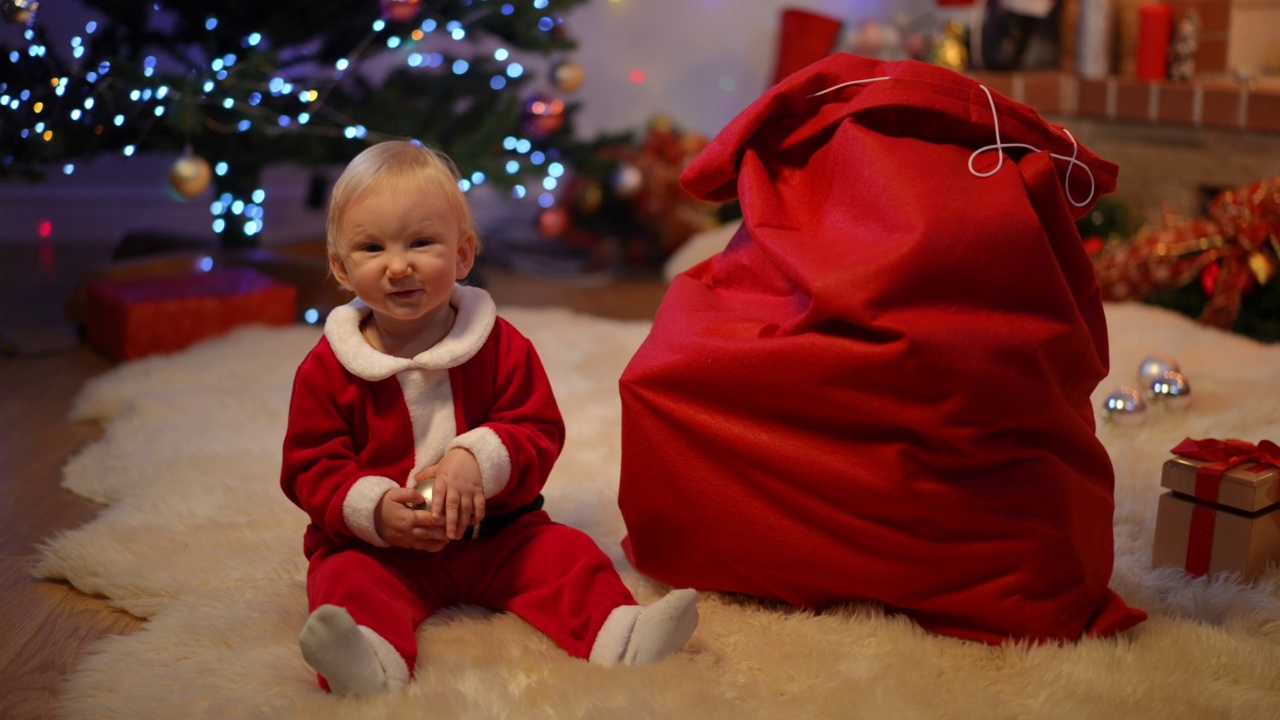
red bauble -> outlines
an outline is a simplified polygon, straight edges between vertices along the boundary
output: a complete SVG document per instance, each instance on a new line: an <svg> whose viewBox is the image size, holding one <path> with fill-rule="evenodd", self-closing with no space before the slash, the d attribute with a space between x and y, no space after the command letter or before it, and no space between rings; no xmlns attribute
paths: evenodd
<svg viewBox="0 0 1280 720"><path fill-rule="evenodd" d="M566 210L557 206L553 206L544 210L539 214L537 222L539 233L545 238L552 239L562 237L569 228L569 216Z"/></svg>
<svg viewBox="0 0 1280 720"><path fill-rule="evenodd" d="M528 99L525 105L523 116L523 127L526 134L538 139L544 138L553 134L561 128L565 121L564 113L565 109L564 102L560 99L545 93L536 93Z"/></svg>
<svg viewBox="0 0 1280 720"><path fill-rule="evenodd" d="M421 0L379 0L382 18L390 22L408 22L414 20L421 8Z"/></svg>

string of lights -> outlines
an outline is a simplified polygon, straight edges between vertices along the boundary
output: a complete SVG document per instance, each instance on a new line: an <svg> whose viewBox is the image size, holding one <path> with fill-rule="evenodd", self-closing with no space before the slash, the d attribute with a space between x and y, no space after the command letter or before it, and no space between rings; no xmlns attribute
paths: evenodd
<svg viewBox="0 0 1280 720"><path fill-rule="evenodd" d="M55 0L0 0L5 20L19 31L15 42L0 34L0 177L38 179L48 172L75 173L77 160L106 153L174 152L169 181L179 198L198 199L212 187L211 226L227 245L253 245L265 222L262 170L275 162L320 166L343 164L370 143L404 136L447 150L463 172L462 190L494 182L518 198L534 198L544 208L554 204L553 192L566 171L557 148L566 135L573 108L556 95L581 85L581 68L566 58L555 64L540 90L526 92L537 80L529 64L572 48L563 23L563 12L584 0L437 0L354 0L326 3L281 0L257 10L204 0L140 3L82 0L84 6L107 16L86 20L68 39L54 40L39 19Z"/></svg>

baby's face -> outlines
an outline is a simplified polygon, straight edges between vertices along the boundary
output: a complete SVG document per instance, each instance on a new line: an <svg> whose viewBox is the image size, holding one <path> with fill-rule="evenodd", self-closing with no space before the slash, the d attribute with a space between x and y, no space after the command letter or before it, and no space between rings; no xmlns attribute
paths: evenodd
<svg viewBox="0 0 1280 720"><path fill-rule="evenodd" d="M468 273L474 261L476 237L463 231L456 211L444 194L401 186L374 186L351 203L338 230L338 246L330 257L330 265L336 278L372 309L379 324L387 328L389 323L402 328L429 323L446 311L454 283Z"/></svg>

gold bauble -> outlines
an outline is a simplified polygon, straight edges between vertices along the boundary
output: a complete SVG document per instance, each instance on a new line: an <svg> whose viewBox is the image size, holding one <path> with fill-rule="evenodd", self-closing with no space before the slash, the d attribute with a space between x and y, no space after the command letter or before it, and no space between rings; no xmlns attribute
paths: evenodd
<svg viewBox="0 0 1280 720"><path fill-rule="evenodd" d="M212 178L212 171L208 162L203 158L193 153L186 153L175 162L169 173L169 180L172 187L185 198L192 199L200 195L209 188Z"/></svg>
<svg viewBox="0 0 1280 720"><path fill-rule="evenodd" d="M33 22L40 3L36 0L3 0L0 4L0 10L5 20L16 24L29 25Z"/></svg>
<svg viewBox="0 0 1280 720"><path fill-rule="evenodd" d="M585 80L585 70L582 65L572 60L564 60L554 67L552 73L555 85L561 92L572 93L580 89Z"/></svg>

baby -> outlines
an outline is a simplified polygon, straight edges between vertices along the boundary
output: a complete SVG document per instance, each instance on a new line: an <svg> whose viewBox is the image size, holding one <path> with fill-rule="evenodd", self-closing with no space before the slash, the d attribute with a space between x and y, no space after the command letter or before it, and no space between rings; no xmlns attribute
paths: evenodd
<svg viewBox="0 0 1280 720"><path fill-rule="evenodd" d="M323 336L297 369L284 444L281 483L285 494L311 517L304 539L310 615L300 635L301 652L327 689L342 695L372 694L406 686L417 662L416 629L428 617L445 606L472 604L514 613L554 640L570 655L603 665L653 663L682 648L697 624L697 592L678 589L651 606L639 607L605 554L585 532L554 522L543 509L540 492L563 445L564 425L543 368L531 343L496 313L494 302L485 290L457 284L471 269L478 251L477 232L454 165L445 155L412 141L390 141L371 146L353 159L333 188L327 222L329 262L334 277L357 298L329 313Z"/></svg>

